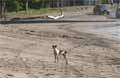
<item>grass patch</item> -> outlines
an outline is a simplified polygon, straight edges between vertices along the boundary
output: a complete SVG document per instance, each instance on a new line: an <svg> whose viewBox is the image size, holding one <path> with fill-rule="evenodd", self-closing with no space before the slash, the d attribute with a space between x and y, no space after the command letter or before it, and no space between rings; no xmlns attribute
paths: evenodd
<svg viewBox="0 0 120 78"><path fill-rule="evenodd" d="M27 14L31 15L36 14L43 14L48 13L57 12L57 9L55 8L43 8L41 9L30 9L27 11L24 10L16 12L15 11L13 12L8 12L5 14L12 15L16 15Z"/></svg>
<svg viewBox="0 0 120 78"><path fill-rule="evenodd" d="M81 8L82 7L78 6L73 6L69 7L65 7L62 9L66 11L77 10Z"/></svg>
<svg viewBox="0 0 120 78"><path fill-rule="evenodd" d="M13 15L14 16L23 15L28 14L26 15L31 15L44 14L52 13L56 13L60 12L59 8L43 8L39 9L29 9L27 12L24 10L16 12L15 11L13 12L9 12L5 13L12 16ZM67 6L69 7L64 7L62 8L64 12L65 11L77 11L82 9L80 8L84 6Z"/></svg>

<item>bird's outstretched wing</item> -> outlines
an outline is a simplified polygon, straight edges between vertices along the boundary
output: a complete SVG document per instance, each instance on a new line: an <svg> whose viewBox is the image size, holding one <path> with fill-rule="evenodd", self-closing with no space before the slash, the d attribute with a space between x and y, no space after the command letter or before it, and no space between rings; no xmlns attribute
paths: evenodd
<svg viewBox="0 0 120 78"><path fill-rule="evenodd" d="M64 17L63 13L62 15L56 16L48 16L48 18L55 19L63 18Z"/></svg>

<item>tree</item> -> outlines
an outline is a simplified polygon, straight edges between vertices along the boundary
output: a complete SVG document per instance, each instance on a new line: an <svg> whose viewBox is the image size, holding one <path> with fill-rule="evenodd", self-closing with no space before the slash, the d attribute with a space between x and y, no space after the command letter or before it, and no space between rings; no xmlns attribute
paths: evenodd
<svg viewBox="0 0 120 78"><path fill-rule="evenodd" d="M25 2L25 6L26 12L28 12L29 6L29 1L27 0Z"/></svg>
<svg viewBox="0 0 120 78"><path fill-rule="evenodd" d="M16 12L20 10L21 8L22 10L21 2L18 0L6 0L6 4L5 4L8 11L16 11Z"/></svg>

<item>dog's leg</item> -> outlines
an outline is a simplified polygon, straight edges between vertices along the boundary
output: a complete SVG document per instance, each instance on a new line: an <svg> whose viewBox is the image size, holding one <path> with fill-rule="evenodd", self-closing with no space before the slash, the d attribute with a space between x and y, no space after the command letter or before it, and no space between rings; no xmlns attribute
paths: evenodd
<svg viewBox="0 0 120 78"><path fill-rule="evenodd" d="M57 62L57 57L55 56L54 55L55 63Z"/></svg>
<svg viewBox="0 0 120 78"><path fill-rule="evenodd" d="M66 64L68 64L68 60L67 59L66 54L67 53L63 54L63 56L66 62Z"/></svg>
<svg viewBox="0 0 120 78"><path fill-rule="evenodd" d="M56 64L57 61L57 57L56 53L54 53L54 58Z"/></svg>
<svg viewBox="0 0 120 78"><path fill-rule="evenodd" d="M56 60L58 64L59 59L58 55L56 55Z"/></svg>
<svg viewBox="0 0 120 78"><path fill-rule="evenodd" d="M54 54L55 63L59 63L58 62L59 59L57 54Z"/></svg>

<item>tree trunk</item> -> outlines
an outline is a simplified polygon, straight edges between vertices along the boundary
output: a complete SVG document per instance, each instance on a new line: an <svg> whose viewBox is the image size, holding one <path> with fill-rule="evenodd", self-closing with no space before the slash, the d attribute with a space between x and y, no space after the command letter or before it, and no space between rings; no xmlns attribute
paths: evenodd
<svg viewBox="0 0 120 78"><path fill-rule="evenodd" d="M26 9L26 13L28 13L29 5L29 1L27 0L26 1L25 5Z"/></svg>
<svg viewBox="0 0 120 78"><path fill-rule="evenodd" d="M60 15L63 15L63 8L62 10L63 6L63 0L59 0L59 3Z"/></svg>
<svg viewBox="0 0 120 78"><path fill-rule="evenodd" d="M2 16L4 19L5 21L6 19L6 1L4 0L2 0Z"/></svg>
<svg viewBox="0 0 120 78"><path fill-rule="evenodd" d="M76 6L76 0L73 0L73 5Z"/></svg>
<svg viewBox="0 0 120 78"><path fill-rule="evenodd" d="M61 7L60 6L60 4L59 0L57 0L57 8Z"/></svg>
<svg viewBox="0 0 120 78"><path fill-rule="evenodd" d="M3 13L2 15L3 9L2 11L3 7L3 0L1 0L0 3L0 18L2 18L2 17Z"/></svg>
<svg viewBox="0 0 120 78"><path fill-rule="evenodd" d="M46 1L42 0L42 7L43 9L45 5L44 4L46 3L44 2Z"/></svg>

